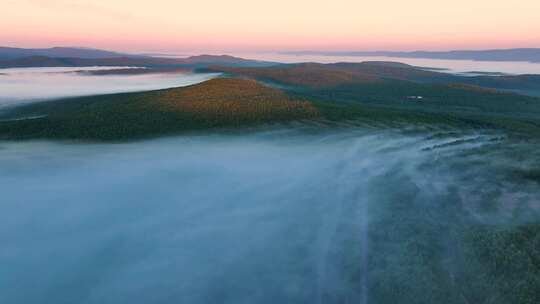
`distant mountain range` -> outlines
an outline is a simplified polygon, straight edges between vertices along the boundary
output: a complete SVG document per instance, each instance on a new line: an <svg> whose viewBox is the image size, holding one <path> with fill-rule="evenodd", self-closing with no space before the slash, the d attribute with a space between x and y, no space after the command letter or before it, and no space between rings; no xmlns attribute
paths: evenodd
<svg viewBox="0 0 540 304"><path fill-rule="evenodd" d="M0 47L0 68L23 67L72 67L95 66L138 66L143 67L186 66L207 66L214 64L237 66L267 66L273 63L250 60L229 56L204 55L181 58L161 57L157 54L153 56L146 54L132 54L89 48L65 47L39 48L22 48ZM540 48L521 48L517 49L479 50L462 50L437 52L429 51L414 51L410 52L388 51L303 51L283 52L284 54L303 55L338 56L361 56L370 57L379 56L401 58L413 58L486 61L511 61L540 62Z"/></svg>
<svg viewBox="0 0 540 304"><path fill-rule="evenodd" d="M377 56L404 58L444 59L453 60L497 61L515 61L540 62L540 48L519 48L515 49L478 50L466 50L444 51L439 52L431 51L414 51L410 52L388 51L305 51L283 52L284 54L305 55L340 56L364 56L368 57Z"/></svg>
<svg viewBox="0 0 540 304"><path fill-rule="evenodd" d="M205 55L193 56L185 58L166 58L132 54L127 54L95 49L83 48L77 48L57 47L45 49L26 49L18 48L0 47L0 68L39 67L75 67L98 66L125 66L142 67L163 68L186 67L195 68L213 65L240 66L264 66L273 65L274 63L245 59L224 55Z"/></svg>
<svg viewBox="0 0 540 304"><path fill-rule="evenodd" d="M133 55L103 50L88 48L61 47L45 48L22 48L0 47L0 60L6 60L17 59L27 57L40 56L58 58L75 58L94 59L103 58L126 57L142 57L138 55Z"/></svg>

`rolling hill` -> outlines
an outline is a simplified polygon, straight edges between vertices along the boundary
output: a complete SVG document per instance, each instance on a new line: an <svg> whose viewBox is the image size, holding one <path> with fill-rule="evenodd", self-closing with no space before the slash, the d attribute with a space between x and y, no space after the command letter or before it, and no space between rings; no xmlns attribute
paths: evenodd
<svg viewBox="0 0 540 304"><path fill-rule="evenodd" d="M306 64L286 64L258 67L212 65L199 71L223 72L224 77L188 87L155 91L72 98L33 104L11 109L0 115L0 138L7 139L51 138L64 139L125 140L216 128L233 128L279 122L310 119L324 126L345 121L392 128L405 125L440 126L503 129L529 136L540 136L540 98L479 86L493 81L497 87L504 85L508 87L521 83L521 77L528 79L533 76L498 76L465 77L424 70L403 64L390 62L364 62L366 63ZM213 57L199 57L182 62L201 63L214 60Z"/></svg>
<svg viewBox="0 0 540 304"><path fill-rule="evenodd" d="M287 86L301 87L313 89L334 88L339 86L343 88L348 85L360 86L365 85L374 85L391 82L412 88L420 84L444 85L455 84L461 84L495 90L516 92L536 96L540 96L540 76L536 75L471 76L464 76L427 70L422 68L395 62L375 62L322 64L316 63L279 65L268 67L246 67L242 68L234 67L211 67L210 70L229 73L233 75L240 75ZM412 92L411 95L419 95Z"/></svg>
<svg viewBox="0 0 540 304"><path fill-rule="evenodd" d="M73 98L33 104L16 108L0 120L0 138L5 139L44 138L102 140L117 140L150 137L189 131L213 128L246 126L256 124L312 118L318 116L317 109L309 102L289 96L281 90L268 87L251 80L218 78L199 84L187 87L138 93L129 93Z"/></svg>

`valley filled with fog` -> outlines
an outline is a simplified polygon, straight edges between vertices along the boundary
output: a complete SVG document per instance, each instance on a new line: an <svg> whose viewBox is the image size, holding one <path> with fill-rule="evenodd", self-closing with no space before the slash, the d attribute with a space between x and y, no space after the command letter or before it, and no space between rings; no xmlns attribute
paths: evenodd
<svg viewBox="0 0 540 304"><path fill-rule="evenodd" d="M263 128L244 133L212 133L117 144L100 144L40 141L0 142L0 184L2 188L0 207L0 237L3 241L0 257L0 303L41 303L44 298L53 303L435 303L459 303L490 296L499 304L506 295L491 271L490 260L480 259L487 243L469 241L486 228L503 231L538 220L540 215L539 184L527 170L538 165L539 143L511 138L497 131L425 127L382 128L378 126L346 125L323 129L311 124L295 123L289 125Z"/></svg>
<svg viewBox="0 0 540 304"><path fill-rule="evenodd" d="M0 304L540 304L540 0L370 1L347 0L327 1L297 0L254 1L0 0L0 279Z"/></svg>
<svg viewBox="0 0 540 304"><path fill-rule="evenodd" d="M70 303L93 304L124 303L380 303L531 303L540 282L538 252L540 245L540 142L537 137L465 119L453 124L437 116L423 121L403 113L384 119L368 111L364 118L329 121L323 118L259 124L239 128L199 129L176 136L104 142L57 140L0 140L0 303ZM221 75L214 73L164 73L133 75L96 75L87 72L112 68L32 68L0 70L0 109L66 97L152 90L192 85ZM398 59L411 64L465 74L469 72L540 73L539 64L523 63ZM359 58L345 58L258 54L251 58L289 62L310 61L326 62L363 61ZM163 124L162 115L150 122ZM141 119L129 126L140 127ZM30 120L46 115L19 118ZM145 107L140 117L149 116Z"/></svg>
<svg viewBox="0 0 540 304"><path fill-rule="evenodd" d="M53 67L49 68L20 68L0 69L0 108L8 106L15 106L25 103L69 97L128 92L153 90L184 86L199 83L217 76L213 74L175 73L161 73L137 75L90 75L85 73L93 71L103 71L119 69L126 69L131 67L90 67L58 68Z"/></svg>

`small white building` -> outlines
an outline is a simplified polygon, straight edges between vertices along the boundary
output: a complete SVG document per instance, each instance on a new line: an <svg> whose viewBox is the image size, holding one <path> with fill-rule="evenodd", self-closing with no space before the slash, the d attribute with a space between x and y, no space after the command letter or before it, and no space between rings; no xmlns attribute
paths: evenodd
<svg viewBox="0 0 540 304"><path fill-rule="evenodd" d="M407 99L411 100L420 101L421 101L425 98L422 96L407 96Z"/></svg>

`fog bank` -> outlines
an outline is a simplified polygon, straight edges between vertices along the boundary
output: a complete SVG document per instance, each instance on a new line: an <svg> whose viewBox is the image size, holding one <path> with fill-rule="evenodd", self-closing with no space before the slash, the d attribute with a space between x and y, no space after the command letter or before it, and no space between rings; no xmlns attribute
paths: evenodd
<svg viewBox="0 0 540 304"><path fill-rule="evenodd" d="M503 227L538 219L538 182L518 179L509 174L527 165L518 153L534 155L538 149L529 143L508 145L509 139L501 134L439 130L426 132L377 131L358 128L352 130L309 132L296 130L276 129L243 135L215 135L171 138L126 144L74 144L42 142L0 143L0 184L2 195L0 206L0 303L174 303L396 303L415 303L423 297L448 299L451 303L464 303L459 291L464 287L448 283L462 272L460 249L453 245L467 227L487 224ZM387 290L404 292L398 299ZM413 239L417 245L413 251L409 245Z"/></svg>
<svg viewBox="0 0 540 304"><path fill-rule="evenodd" d="M75 72L80 71L106 70L125 67L79 67L75 68L22 68L0 69L0 107L11 106L26 102L37 101L67 97L151 90L191 85L205 81L216 76L216 74L170 73L135 75L89 75Z"/></svg>

